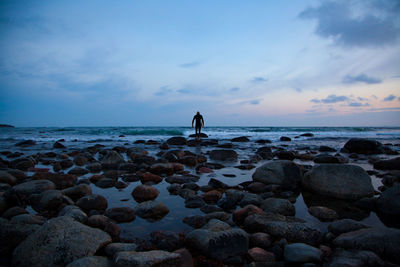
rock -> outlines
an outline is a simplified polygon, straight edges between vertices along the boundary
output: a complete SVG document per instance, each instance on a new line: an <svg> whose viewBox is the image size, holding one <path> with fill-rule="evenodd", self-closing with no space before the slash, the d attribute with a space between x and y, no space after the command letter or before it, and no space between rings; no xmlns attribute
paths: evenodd
<svg viewBox="0 0 400 267"><path fill-rule="evenodd" d="M97 162L89 164L85 167L92 173L96 173L101 171L102 170L102 166L101 163Z"/></svg>
<svg viewBox="0 0 400 267"><path fill-rule="evenodd" d="M73 168L67 173L70 174L81 176L86 174L90 172L86 169L81 167L75 167Z"/></svg>
<svg viewBox="0 0 400 267"><path fill-rule="evenodd" d="M76 176L72 174L54 173L50 172L38 172L33 175L33 179L42 180L49 180L53 182L56 185L57 189L63 189L68 188L74 186L77 181L77 176Z"/></svg>
<svg viewBox="0 0 400 267"><path fill-rule="evenodd" d="M36 145L36 142L32 140L24 140L26 141L22 141L16 144L15 145L15 146L19 146L24 147Z"/></svg>
<svg viewBox="0 0 400 267"><path fill-rule="evenodd" d="M62 216L50 220L42 226L35 232L28 237L14 250L12 262L13 266L63 266L77 259L87 256L92 256L100 248L111 242L110 236L106 233L102 231L88 227L68 217Z"/></svg>
<svg viewBox="0 0 400 267"><path fill-rule="evenodd" d="M225 189L229 187L228 185L216 179L212 178L211 178L208 183L208 185L212 187L212 188L219 189Z"/></svg>
<svg viewBox="0 0 400 267"><path fill-rule="evenodd" d="M92 194L92 191L90 186L86 184L81 184L62 190L62 193L70 198L75 201L82 197Z"/></svg>
<svg viewBox="0 0 400 267"><path fill-rule="evenodd" d="M35 166L35 162L31 159L33 158L19 158L21 159L17 159L11 162L11 166L16 169L24 171L28 171L28 169L32 168Z"/></svg>
<svg viewBox="0 0 400 267"><path fill-rule="evenodd" d="M63 194L58 190L48 190L43 192L39 195L38 202L36 203L30 203L32 204L32 208L39 212L49 211L54 213L55 212L59 213L58 212L58 211L63 203Z"/></svg>
<svg viewBox="0 0 400 267"><path fill-rule="evenodd" d="M47 180L34 180L26 182L16 185L7 191L5 192L4 196L7 201L10 202L24 203L32 194L39 194L47 190L55 189L56 185L52 182Z"/></svg>
<svg viewBox="0 0 400 267"><path fill-rule="evenodd" d="M380 142L374 140L359 138L353 138L346 142L344 146L345 149L349 151L349 153L366 154L380 154L384 153L383 146Z"/></svg>
<svg viewBox="0 0 400 267"><path fill-rule="evenodd" d="M366 229L361 229L356 231L340 234L333 242L334 245L348 250L351 249L368 250L372 251L382 258L383 260L392 262L400 265L400 230L392 228L382 228L380 229L368 228Z"/></svg>
<svg viewBox="0 0 400 267"><path fill-rule="evenodd" d="M327 266L346 266L350 267L367 266L381 267L385 266L384 262L374 253L372 251L360 250L355 250L349 251L341 249L336 249L329 261Z"/></svg>
<svg viewBox="0 0 400 267"><path fill-rule="evenodd" d="M15 216L23 214L28 214L28 210L27 212L24 208L17 206L16 207L12 207L6 210L2 215L3 218L10 219Z"/></svg>
<svg viewBox="0 0 400 267"><path fill-rule="evenodd" d="M101 160L102 167L108 169L117 169L119 164L125 162L124 158L117 152L113 150L111 150L107 152L107 153Z"/></svg>
<svg viewBox="0 0 400 267"><path fill-rule="evenodd" d="M15 177L19 183L20 183L26 180L27 178L27 176L24 171L23 171L16 169L7 169L6 172Z"/></svg>
<svg viewBox="0 0 400 267"><path fill-rule="evenodd" d="M13 216L10 221L13 224L33 224L42 225L46 220L43 216L30 214L21 214L19 215Z"/></svg>
<svg viewBox="0 0 400 267"><path fill-rule="evenodd" d="M260 182L252 182L245 188L249 191L255 193L262 193L268 191L268 185L265 184Z"/></svg>
<svg viewBox="0 0 400 267"><path fill-rule="evenodd" d="M258 232L259 233L255 233L250 236L249 243L250 247L257 247L265 249L268 249L272 243L272 239L270 235L266 233Z"/></svg>
<svg viewBox="0 0 400 267"><path fill-rule="evenodd" d="M247 233L240 229L231 229L219 231L213 231L206 229L197 229L186 234L186 245L191 248L198 251L204 255L211 258L219 260L225 260L231 257L235 256L246 255L248 248L248 237Z"/></svg>
<svg viewBox="0 0 400 267"><path fill-rule="evenodd" d="M119 267L119 266L123 267L128 266L154 266L173 267L178 266L180 262L181 258L180 254L168 252L160 250L153 250L151 251L140 252L130 251L124 251L116 253L114 257L114 266Z"/></svg>
<svg viewBox="0 0 400 267"><path fill-rule="evenodd" d="M133 209L129 207L117 207L115 208L107 209L104 214L106 216L110 218L119 223L129 222L133 221L136 217Z"/></svg>
<svg viewBox="0 0 400 267"><path fill-rule="evenodd" d="M208 220L205 216L197 215L192 215L194 216L189 216L184 218L182 222L194 228L200 228L204 226L208 221Z"/></svg>
<svg viewBox="0 0 400 267"><path fill-rule="evenodd" d="M155 163L157 164L153 164L150 168L150 172L154 174L161 175L161 174L172 175L177 172L185 170L184 169L184 165L183 165L179 163Z"/></svg>
<svg viewBox="0 0 400 267"><path fill-rule="evenodd" d="M342 157L341 158L327 154L320 154L315 157L314 157L313 161L316 163L345 163L346 161L346 159Z"/></svg>
<svg viewBox="0 0 400 267"><path fill-rule="evenodd" d="M338 215L335 210L330 209L326 207L318 206L313 206L308 208L308 212L315 217L321 220L322 221L333 221L337 219L338 219Z"/></svg>
<svg viewBox="0 0 400 267"><path fill-rule="evenodd" d="M205 202L210 203L214 203L218 202L219 199L221 199L222 195L219 191L215 190L211 190L203 194L202 197L203 198Z"/></svg>
<svg viewBox="0 0 400 267"><path fill-rule="evenodd" d="M57 141L57 143L56 141L53 145L53 148L60 149L66 148L66 146Z"/></svg>
<svg viewBox="0 0 400 267"><path fill-rule="evenodd" d="M118 252L127 251L135 251L137 247L138 246L134 243L109 243L105 248L105 254L106 252L107 256L112 257Z"/></svg>
<svg viewBox="0 0 400 267"><path fill-rule="evenodd" d="M178 234L174 232L168 231L154 231L150 234L151 238L151 242L155 245L157 249L168 251L170 252L180 248L184 246L183 242Z"/></svg>
<svg viewBox="0 0 400 267"><path fill-rule="evenodd" d="M295 154L291 151L276 151L274 154L281 160L294 160L295 158Z"/></svg>
<svg viewBox="0 0 400 267"><path fill-rule="evenodd" d="M319 194L341 199L349 199L354 200L375 195L374 194L374 190L369 175L360 167L355 165L341 164L321 164L313 167L312 170L306 173L302 181L303 186L308 189Z"/></svg>
<svg viewBox="0 0 400 267"><path fill-rule="evenodd" d="M265 164L257 168L252 177L254 181L261 182L265 184L275 184L280 185L285 188L296 188L300 185L301 179L301 173L299 168L296 164L291 161L283 160L278 160L276 161L272 161Z"/></svg>
<svg viewBox="0 0 400 267"><path fill-rule="evenodd" d="M306 244L302 243L293 243L286 246L285 247L284 252L284 256L285 262L294 263L320 262L321 260L322 255L322 251L316 248Z"/></svg>
<svg viewBox="0 0 400 267"><path fill-rule="evenodd" d="M103 211L107 209L108 203L107 199L101 195L93 194L92 195L88 195L81 198L76 202L76 205L82 209L83 211L88 212L92 210Z"/></svg>
<svg viewBox="0 0 400 267"><path fill-rule="evenodd" d="M161 182L162 180L162 179L159 175L153 174L149 172L147 172L143 174L140 179L143 184L150 183L157 184Z"/></svg>
<svg viewBox="0 0 400 267"><path fill-rule="evenodd" d="M198 196L193 196L185 199L185 207L188 208L199 208L205 205L206 204L202 197Z"/></svg>
<svg viewBox="0 0 400 267"><path fill-rule="evenodd" d="M260 204L262 200L261 196L256 194L246 192L243 197L239 203L240 206L243 207L251 204L256 206L260 205Z"/></svg>
<svg viewBox="0 0 400 267"><path fill-rule="evenodd" d="M137 202L142 202L150 200L154 200L158 196L160 192L155 188L151 186L147 185L138 185L131 193L134 198Z"/></svg>
<svg viewBox="0 0 400 267"><path fill-rule="evenodd" d="M275 260L275 255L271 252L269 252L263 249L258 247L255 247L248 250L248 257L249 261L258 262L264 262L262 263L270 262L274 262Z"/></svg>
<svg viewBox="0 0 400 267"><path fill-rule="evenodd" d="M75 260L66 266L67 267L112 267L112 261L106 258L107 257L95 256L87 256L89 257L85 257Z"/></svg>
<svg viewBox="0 0 400 267"><path fill-rule="evenodd" d="M169 211L168 207L163 204L162 202L156 201L148 201L140 203L138 206L136 206L134 210L137 216L147 219L151 221L156 221L162 219L165 215L169 213Z"/></svg>
<svg viewBox="0 0 400 267"><path fill-rule="evenodd" d="M173 252L180 254L181 258L180 264L177 266L182 267L194 267L193 259L192 256L188 250L184 248L182 248L175 251Z"/></svg>
<svg viewBox="0 0 400 267"><path fill-rule="evenodd" d="M286 142L291 141L291 138L290 137L282 136L281 138L280 136L280 141L285 141Z"/></svg>
<svg viewBox="0 0 400 267"><path fill-rule="evenodd" d="M171 184L183 184L193 182L197 182L199 179L200 178L196 176L192 176L174 175L176 176L171 176L166 178L165 181Z"/></svg>
<svg viewBox="0 0 400 267"><path fill-rule="evenodd" d="M88 162L88 158L86 158L86 157L82 155L79 155L75 157L73 161L75 165L79 166L83 166Z"/></svg>
<svg viewBox="0 0 400 267"><path fill-rule="evenodd" d="M59 213L58 216L65 216L70 217L75 220L81 223L85 223L87 220L87 214L84 212L78 207L74 205L67 205L69 206L65 206Z"/></svg>
<svg viewBox="0 0 400 267"><path fill-rule="evenodd" d="M0 258L4 259L9 258L15 248L24 240L30 235L40 228L40 226L35 224L27 223L19 223L11 222L4 218L0 218ZM22 216L21 214L17 216Z"/></svg>
<svg viewBox="0 0 400 267"><path fill-rule="evenodd" d="M398 182L397 184L390 188L389 188L383 192L380 196L377 201L377 208L378 212L386 215L393 216L400 216L400 185Z"/></svg>
<svg viewBox="0 0 400 267"><path fill-rule="evenodd" d="M17 182L17 178L5 171L0 171L0 183L5 183L11 185L11 186L16 184Z"/></svg>
<svg viewBox="0 0 400 267"><path fill-rule="evenodd" d="M210 159L214 160L223 161L236 161L238 156L235 150L221 149L219 150L214 150L210 151Z"/></svg>
<svg viewBox="0 0 400 267"><path fill-rule="evenodd" d="M114 186L115 186L116 181L114 179L110 178L103 178L101 179L96 182L96 186L102 188L110 188Z"/></svg>
<svg viewBox="0 0 400 267"><path fill-rule="evenodd" d="M208 135L204 133L200 133L200 137L203 138L208 138ZM188 136L191 138L195 138L196 136L196 134L192 134Z"/></svg>
<svg viewBox="0 0 400 267"><path fill-rule="evenodd" d="M270 147L268 146L264 146L259 148L258 148L256 152L257 155L261 156L262 159L272 159L273 157L272 151Z"/></svg>
<svg viewBox="0 0 400 267"><path fill-rule="evenodd" d="M335 149L331 147L322 145L323 146L320 146L318 150L321 152L336 152L336 149Z"/></svg>
<svg viewBox="0 0 400 267"><path fill-rule="evenodd" d="M73 166L73 161L69 159L63 159L65 160L61 160L59 163L62 169L67 169Z"/></svg>
<svg viewBox="0 0 400 267"><path fill-rule="evenodd" d="M292 203L288 200L287 199L271 198L267 198L261 202L261 209L262 209L267 212L278 213L287 216L294 216L296 212L295 208Z"/></svg>
<svg viewBox="0 0 400 267"><path fill-rule="evenodd" d="M170 138L166 141L168 145L175 145L182 146L186 145L187 141L185 137L177 136L176 137L172 137Z"/></svg>
<svg viewBox="0 0 400 267"><path fill-rule="evenodd" d="M242 137L236 137L232 139L231 138L231 142L248 142L251 140L245 136L240 136Z"/></svg>
<svg viewBox="0 0 400 267"><path fill-rule="evenodd" d="M384 170L400 170L400 157L397 157L392 159L386 160L380 160L374 163L373 165L375 169Z"/></svg>
<svg viewBox="0 0 400 267"><path fill-rule="evenodd" d="M354 231L359 230L364 228L368 228L371 227L360 222L350 219L340 219L342 220L335 221L328 225L328 230L335 235L340 235L340 234Z"/></svg>

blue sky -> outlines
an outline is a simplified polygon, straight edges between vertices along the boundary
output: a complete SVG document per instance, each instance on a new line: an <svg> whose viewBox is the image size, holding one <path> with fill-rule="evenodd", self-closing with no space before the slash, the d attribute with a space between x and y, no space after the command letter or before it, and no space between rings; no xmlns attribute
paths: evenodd
<svg viewBox="0 0 400 267"><path fill-rule="evenodd" d="M284 126L400 126L400 0L269 1L23 1L0 1L0 122L23 126L178 126L189 125L196 110L203 112L207 125Z"/></svg>

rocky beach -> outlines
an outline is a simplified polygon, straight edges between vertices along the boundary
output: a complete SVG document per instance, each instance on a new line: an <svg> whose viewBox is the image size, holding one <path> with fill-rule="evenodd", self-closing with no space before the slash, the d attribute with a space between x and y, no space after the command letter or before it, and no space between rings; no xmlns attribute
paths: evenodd
<svg viewBox="0 0 400 267"><path fill-rule="evenodd" d="M5 127L0 130L0 266L396 266L400 265L400 128L335 129L327 128L208 128L200 141L194 139L191 128L145 129L101 128L38 128L30 129Z"/></svg>

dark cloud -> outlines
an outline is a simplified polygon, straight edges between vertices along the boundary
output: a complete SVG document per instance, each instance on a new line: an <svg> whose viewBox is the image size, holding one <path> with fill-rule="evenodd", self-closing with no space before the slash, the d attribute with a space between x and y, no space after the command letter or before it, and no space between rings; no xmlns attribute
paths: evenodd
<svg viewBox="0 0 400 267"><path fill-rule="evenodd" d="M342 96L332 95L327 96L329 97L320 100L321 103L328 104L342 102L347 101L350 99L346 96Z"/></svg>
<svg viewBox="0 0 400 267"><path fill-rule="evenodd" d="M396 96L395 96L392 94L388 96L383 99L383 101L388 102L392 101L396 99Z"/></svg>
<svg viewBox="0 0 400 267"><path fill-rule="evenodd" d="M240 88L236 87L234 87L229 90L232 92L236 92L240 90Z"/></svg>
<svg viewBox="0 0 400 267"><path fill-rule="evenodd" d="M198 61L194 61L192 62L184 63L179 65L179 67L184 68L193 68L198 66L199 64L200 66L200 62Z"/></svg>
<svg viewBox="0 0 400 267"><path fill-rule="evenodd" d="M315 98L311 100L310 101L310 102L317 103L321 103L321 100Z"/></svg>
<svg viewBox="0 0 400 267"><path fill-rule="evenodd" d="M333 39L335 43L345 46L372 46L376 47L395 43L400 35L400 28L398 23L400 14L400 2L397 0L385 0L387 1L377 0L359 1L353 0L337 0L333 1L321 1L319 7L309 7L299 14L299 17L303 19L314 19L318 22L315 31L316 34L324 38L329 38Z"/></svg>
<svg viewBox="0 0 400 267"><path fill-rule="evenodd" d="M267 82L268 80L268 79L261 77L254 77L251 81L254 83L258 83Z"/></svg>
<svg viewBox="0 0 400 267"><path fill-rule="evenodd" d="M381 83L382 81L381 79L368 76L364 74L359 74L361 75L351 76L353 75L348 75L343 78L342 82L348 84L361 82L369 84L374 84Z"/></svg>
<svg viewBox="0 0 400 267"><path fill-rule="evenodd" d="M252 99L254 100L243 101L238 104L246 104L255 105L259 105L261 101L261 99Z"/></svg>
<svg viewBox="0 0 400 267"><path fill-rule="evenodd" d="M369 103L352 102L351 102L347 105L350 107L359 107L366 106L370 106Z"/></svg>
<svg viewBox="0 0 400 267"><path fill-rule="evenodd" d="M182 94L191 94L193 93L193 89L187 88L183 88L176 91Z"/></svg>

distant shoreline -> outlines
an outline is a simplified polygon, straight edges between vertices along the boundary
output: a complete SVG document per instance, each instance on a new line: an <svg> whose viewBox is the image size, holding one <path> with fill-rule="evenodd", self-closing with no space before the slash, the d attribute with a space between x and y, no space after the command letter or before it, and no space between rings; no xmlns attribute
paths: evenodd
<svg viewBox="0 0 400 267"><path fill-rule="evenodd" d="M0 128L14 128L16 127L11 125L5 124L0 124Z"/></svg>

